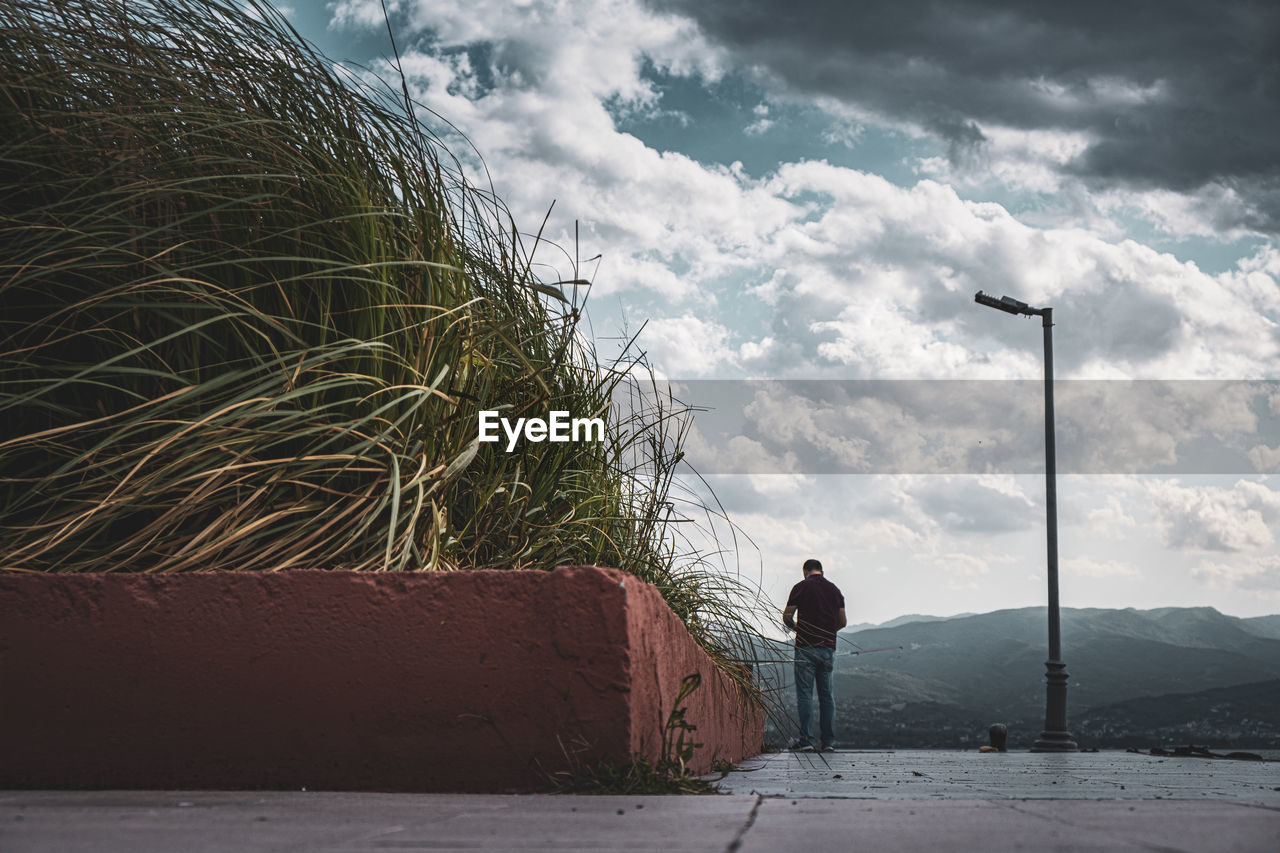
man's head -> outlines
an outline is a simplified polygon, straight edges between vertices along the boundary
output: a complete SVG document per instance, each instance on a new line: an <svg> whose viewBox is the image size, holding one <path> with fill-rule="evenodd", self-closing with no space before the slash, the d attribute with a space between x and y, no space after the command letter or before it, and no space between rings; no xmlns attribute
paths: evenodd
<svg viewBox="0 0 1280 853"><path fill-rule="evenodd" d="M821 575L823 573L822 564L817 559L808 559L803 565L803 573L806 578L813 574L817 574Z"/></svg>

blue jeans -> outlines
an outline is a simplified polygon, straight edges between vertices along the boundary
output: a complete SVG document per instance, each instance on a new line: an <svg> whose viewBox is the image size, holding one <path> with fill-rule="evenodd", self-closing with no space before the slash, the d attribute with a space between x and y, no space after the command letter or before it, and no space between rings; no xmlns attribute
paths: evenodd
<svg viewBox="0 0 1280 853"><path fill-rule="evenodd" d="M821 747L834 746L834 699L832 683L834 658L834 649L823 647L796 647L794 669L801 742L813 745L811 729L812 707L812 693L816 682L818 696L821 743Z"/></svg>

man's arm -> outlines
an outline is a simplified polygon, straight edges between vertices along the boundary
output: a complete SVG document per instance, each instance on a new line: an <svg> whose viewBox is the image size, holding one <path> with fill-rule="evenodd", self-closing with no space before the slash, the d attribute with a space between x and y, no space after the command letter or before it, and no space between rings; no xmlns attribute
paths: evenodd
<svg viewBox="0 0 1280 853"><path fill-rule="evenodd" d="M797 629L794 619L794 615L797 609L796 605L787 605L783 612L783 623L790 631L796 631Z"/></svg>
<svg viewBox="0 0 1280 853"><path fill-rule="evenodd" d="M837 631L847 626L847 621L845 608L841 607L838 611L838 620Z"/></svg>

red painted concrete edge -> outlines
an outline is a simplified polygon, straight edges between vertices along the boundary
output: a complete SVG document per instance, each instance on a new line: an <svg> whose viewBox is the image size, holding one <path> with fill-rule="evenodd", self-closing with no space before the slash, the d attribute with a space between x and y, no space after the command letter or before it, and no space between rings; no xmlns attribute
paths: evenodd
<svg viewBox="0 0 1280 853"><path fill-rule="evenodd" d="M704 682L686 704L688 721L698 726L693 770L708 770L714 757L737 761L761 746L761 717L748 711L651 585L616 570L569 566L553 572L359 573L338 572L32 575L0 574L0 788L290 788L398 791L527 791L547 788L549 775L598 759L660 758L661 731L683 676L697 670Z"/></svg>
<svg viewBox="0 0 1280 853"><path fill-rule="evenodd" d="M688 631L652 585L627 581L630 678L631 753L650 757L663 751L662 736L676 703L682 682L688 675L700 675L700 684L680 704L685 722L695 728L686 734L698 745L688 765L692 773L709 774L716 759L734 762L761 752L763 714L749 705L733 682L690 637ZM669 740L679 733L674 729Z"/></svg>

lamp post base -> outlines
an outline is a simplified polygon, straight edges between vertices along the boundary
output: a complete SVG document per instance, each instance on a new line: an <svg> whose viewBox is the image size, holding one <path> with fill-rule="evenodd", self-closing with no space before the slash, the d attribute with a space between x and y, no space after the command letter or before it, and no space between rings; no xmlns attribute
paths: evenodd
<svg viewBox="0 0 1280 853"><path fill-rule="evenodd" d="M1034 753L1059 752L1078 752L1079 748L1069 732L1062 731L1056 732L1044 731L1035 742L1030 751Z"/></svg>
<svg viewBox="0 0 1280 853"><path fill-rule="evenodd" d="M1059 660L1052 659L1046 662L1046 718L1045 729L1032 747L1031 752L1075 752L1080 749L1066 728L1066 698L1068 675L1065 669L1065 664Z"/></svg>

